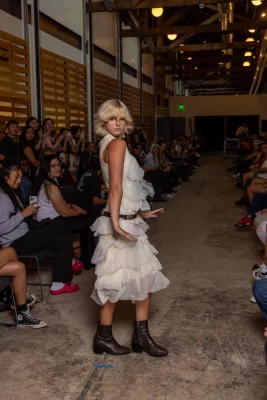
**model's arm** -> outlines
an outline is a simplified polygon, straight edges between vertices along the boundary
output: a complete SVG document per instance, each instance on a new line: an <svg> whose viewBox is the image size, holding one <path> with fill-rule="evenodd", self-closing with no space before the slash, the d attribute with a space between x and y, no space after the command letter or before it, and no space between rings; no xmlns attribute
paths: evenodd
<svg viewBox="0 0 267 400"><path fill-rule="evenodd" d="M109 167L110 175L109 199L109 203L111 218L113 229L115 233L123 236L132 241L136 241L136 238L134 236L120 228L119 223L119 214L120 208L123 192L122 185L123 171L124 161L126 146L126 142L120 139L115 139L110 142L107 148L107 155Z"/></svg>

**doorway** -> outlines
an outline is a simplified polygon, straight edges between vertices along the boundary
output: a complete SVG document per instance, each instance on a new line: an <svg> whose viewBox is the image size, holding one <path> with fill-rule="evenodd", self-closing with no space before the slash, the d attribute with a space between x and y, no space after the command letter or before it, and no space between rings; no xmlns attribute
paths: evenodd
<svg viewBox="0 0 267 400"><path fill-rule="evenodd" d="M201 143L201 147L202 151L207 152L223 152L223 142L225 136L230 137L235 137L235 133L237 129L242 123L242 122L246 122L248 129L250 135L259 135L259 116L217 116L195 117L195 132L199 135Z"/></svg>

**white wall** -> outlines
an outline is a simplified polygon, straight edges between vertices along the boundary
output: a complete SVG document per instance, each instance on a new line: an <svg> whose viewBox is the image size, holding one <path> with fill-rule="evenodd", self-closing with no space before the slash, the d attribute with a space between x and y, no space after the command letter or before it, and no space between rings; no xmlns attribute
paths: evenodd
<svg viewBox="0 0 267 400"><path fill-rule="evenodd" d="M193 132L194 130L194 117L199 116L227 116L231 115L233 116L260 115L260 121L267 118L267 94L262 95L242 95L204 96L172 97L169 99L170 109L170 117L185 117L187 120L186 126L187 134L190 134L188 121L191 117L193 125ZM185 106L184 110L180 111L178 108L178 104L184 104Z"/></svg>
<svg viewBox="0 0 267 400"><path fill-rule="evenodd" d="M105 75L115 79L117 79L117 72L116 68L114 68L98 59L94 58L93 61L93 67L94 71L98 72Z"/></svg>
<svg viewBox="0 0 267 400"><path fill-rule="evenodd" d="M5 32L23 39L23 30L22 21L15 17L1 10L0 11L0 29Z"/></svg>
<svg viewBox="0 0 267 400"><path fill-rule="evenodd" d="M70 29L76 33L82 36L83 32L83 12L82 8L83 4L82 0L39 0L40 11L60 23L64 26Z"/></svg>
<svg viewBox="0 0 267 400"><path fill-rule="evenodd" d="M102 49L115 56L116 56L117 52L116 33L116 13L93 13L92 17L93 39L94 44Z"/></svg>
<svg viewBox="0 0 267 400"><path fill-rule="evenodd" d="M61 56L83 64L83 55L82 51L69 45L66 43L46 33L47 32L40 31L40 43L41 47L47 50L55 53Z"/></svg>

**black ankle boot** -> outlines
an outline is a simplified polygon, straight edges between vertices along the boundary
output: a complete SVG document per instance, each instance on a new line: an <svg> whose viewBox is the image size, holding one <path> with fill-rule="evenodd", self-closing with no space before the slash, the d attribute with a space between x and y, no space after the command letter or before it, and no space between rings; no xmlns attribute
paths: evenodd
<svg viewBox="0 0 267 400"><path fill-rule="evenodd" d="M144 351L151 356L167 356L169 352L165 349L156 344L150 335L148 329L148 321L146 320L144 321L134 321L134 330L132 340L132 346L133 352L137 353L141 353Z"/></svg>
<svg viewBox="0 0 267 400"><path fill-rule="evenodd" d="M130 348L125 347L118 344L114 338L112 334L112 325L101 325L99 322L98 325L97 331L94 337L93 345L93 349L95 354L103 354L104 352L108 354L115 355L123 355L128 354L132 352Z"/></svg>

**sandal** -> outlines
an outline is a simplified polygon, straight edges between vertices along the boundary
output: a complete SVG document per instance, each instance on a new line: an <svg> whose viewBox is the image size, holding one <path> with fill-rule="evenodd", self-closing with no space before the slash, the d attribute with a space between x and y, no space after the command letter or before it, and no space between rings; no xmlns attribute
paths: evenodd
<svg viewBox="0 0 267 400"><path fill-rule="evenodd" d="M84 267L83 262L78 260L74 258L72 262L72 269L74 272L78 272L82 271Z"/></svg>
<svg viewBox="0 0 267 400"><path fill-rule="evenodd" d="M76 285L70 285L69 283L65 283L65 284L62 289L56 290L50 290L50 294L55 295L59 295L67 293L73 293L79 291L79 285L75 284Z"/></svg>

